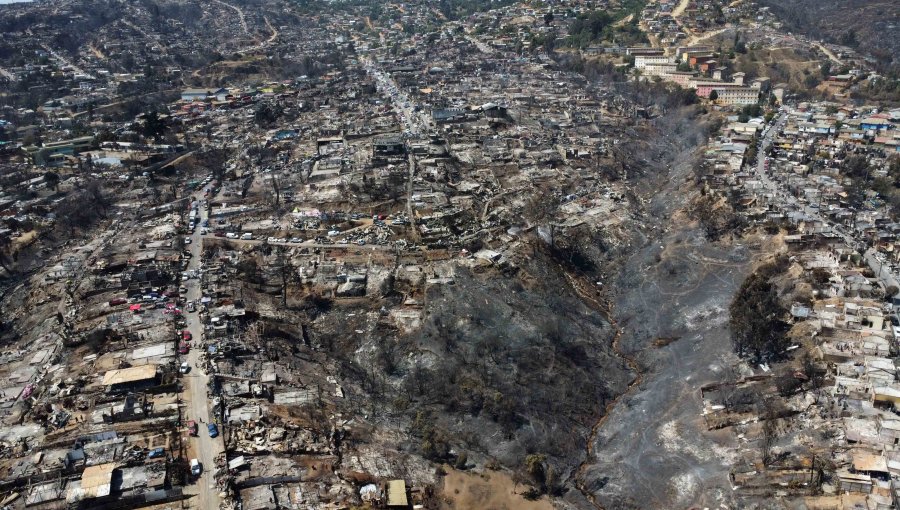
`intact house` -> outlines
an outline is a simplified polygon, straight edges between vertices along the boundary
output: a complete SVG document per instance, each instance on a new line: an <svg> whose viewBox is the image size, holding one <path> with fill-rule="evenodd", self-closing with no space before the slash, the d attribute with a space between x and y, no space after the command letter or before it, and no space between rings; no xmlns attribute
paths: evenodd
<svg viewBox="0 0 900 510"><path fill-rule="evenodd" d="M182 91L181 96L181 100L186 102L199 101L203 101L211 98L223 102L228 94L228 90L224 88L213 89L197 88L189 88Z"/></svg>

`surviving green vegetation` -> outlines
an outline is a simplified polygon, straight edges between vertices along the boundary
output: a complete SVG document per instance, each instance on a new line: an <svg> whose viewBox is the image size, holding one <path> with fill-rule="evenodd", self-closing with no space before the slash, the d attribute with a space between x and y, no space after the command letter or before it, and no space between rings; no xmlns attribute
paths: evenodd
<svg viewBox="0 0 900 510"><path fill-rule="evenodd" d="M644 5L644 1L625 1L617 11L594 10L578 15L572 23L567 43L570 47L583 48L600 41L608 41L626 45L635 44L639 42L647 42L646 35L640 29L638 25L639 13ZM629 21L622 21L629 17Z"/></svg>

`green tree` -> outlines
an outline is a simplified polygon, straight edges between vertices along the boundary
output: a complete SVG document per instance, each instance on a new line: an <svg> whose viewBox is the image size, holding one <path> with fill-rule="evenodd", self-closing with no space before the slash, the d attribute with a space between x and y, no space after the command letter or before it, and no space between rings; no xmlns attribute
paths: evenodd
<svg viewBox="0 0 900 510"><path fill-rule="evenodd" d="M809 89L813 89L820 84L820 79L813 74L808 74L804 79L803 83L805 87Z"/></svg>
<svg viewBox="0 0 900 510"><path fill-rule="evenodd" d="M544 464L546 460L546 456L541 454L531 454L526 457L525 462L525 467L526 471L536 485L543 489L546 479L546 473Z"/></svg>
<svg viewBox="0 0 900 510"><path fill-rule="evenodd" d="M607 12L600 10L593 10L588 13L579 15L572 24L570 28L570 45L576 47L584 47L596 40L600 39L606 28L612 23L613 19Z"/></svg>
<svg viewBox="0 0 900 510"><path fill-rule="evenodd" d="M0 236L0 265L5 271L9 275L13 274L14 270L14 259L15 257L13 251L11 238L8 236Z"/></svg>
<svg viewBox="0 0 900 510"><path fill-rule="evenodd" d="M281 110L274 105L269 103L261 103L256 109L254 113L254 118L259 125L265 127L269 126L275 123L281 115Z"/></svg>
<svg viewBox="0 0 900 510"><path fill-rule="evenodd" d="M719 96L717 91L716 90L712 90L710 93L709 98L710 101L715 101L717 100Z"/></svg>
<svg viewBox="0 0 900 510"><path fill-rule="evenodd" d="M55 190L58 190L58 186L60 181L60 176L56 173L51 171L47 171L49 172L44 173L43 178L47 186Z"/></svg>
<svg viewBox="0 0 900 510"><path fill-rule="evenodd" d="M857 36L855 30L851 29L841 35L839 39L840 44L847 46L854 47L858 45Z"/></svg>
<svg viewBox="0 0 900 510"><path fill-rule="evenodd" d="M153 110L146 112L143 116L143 122L141 126L141 134L147 138L151 138L155 141L160 141L167 130L167 126L165 120L161 118L158 112Z"/></svg>

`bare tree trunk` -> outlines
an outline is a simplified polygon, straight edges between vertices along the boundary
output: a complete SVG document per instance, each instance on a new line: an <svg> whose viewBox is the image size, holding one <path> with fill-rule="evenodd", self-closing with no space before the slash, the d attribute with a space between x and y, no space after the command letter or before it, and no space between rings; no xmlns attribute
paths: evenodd
<svg viewBox="0 0 900 510"><path fill-rule="evenodd" d="M280 190L279 186L278 181L274 173L271 177L272 186L275 196L275 208L280 207Z"/></svg>
<svg viewBox="0 0 900 510"><path fill-rule="evenodd" d="M772 449L777 439L777 424L778 414L771 400L769 399L764 399L761 406L760 419L763 420L760 442L760 446L763 464L767 467L772 461Z"/></svg>

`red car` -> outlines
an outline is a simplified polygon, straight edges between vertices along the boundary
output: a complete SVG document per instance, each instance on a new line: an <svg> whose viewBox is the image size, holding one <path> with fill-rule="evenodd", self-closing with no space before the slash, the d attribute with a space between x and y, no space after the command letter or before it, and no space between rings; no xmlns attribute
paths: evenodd
<svg viewBox="0 0 900 510"><path fill-rule="evenodd" d="M192 334L187 330L183 330L182 333L182 339L186 341L188 341L192 340Z"/></svg>
<svg viewBox="0 0 900 510"><path fill-rule="evenodd" d="M191 420L187 422L187 423L189 435L193 436L197 436L198 434L198 427L197 423L193 420Z"/></svg>
<svg viewBox="0 0 900 510"><path fill-rule="evenodd" d="M188 353L190 348L189 344L184 341L180 343L179 348L179 354L186 354Z"/></svg>

